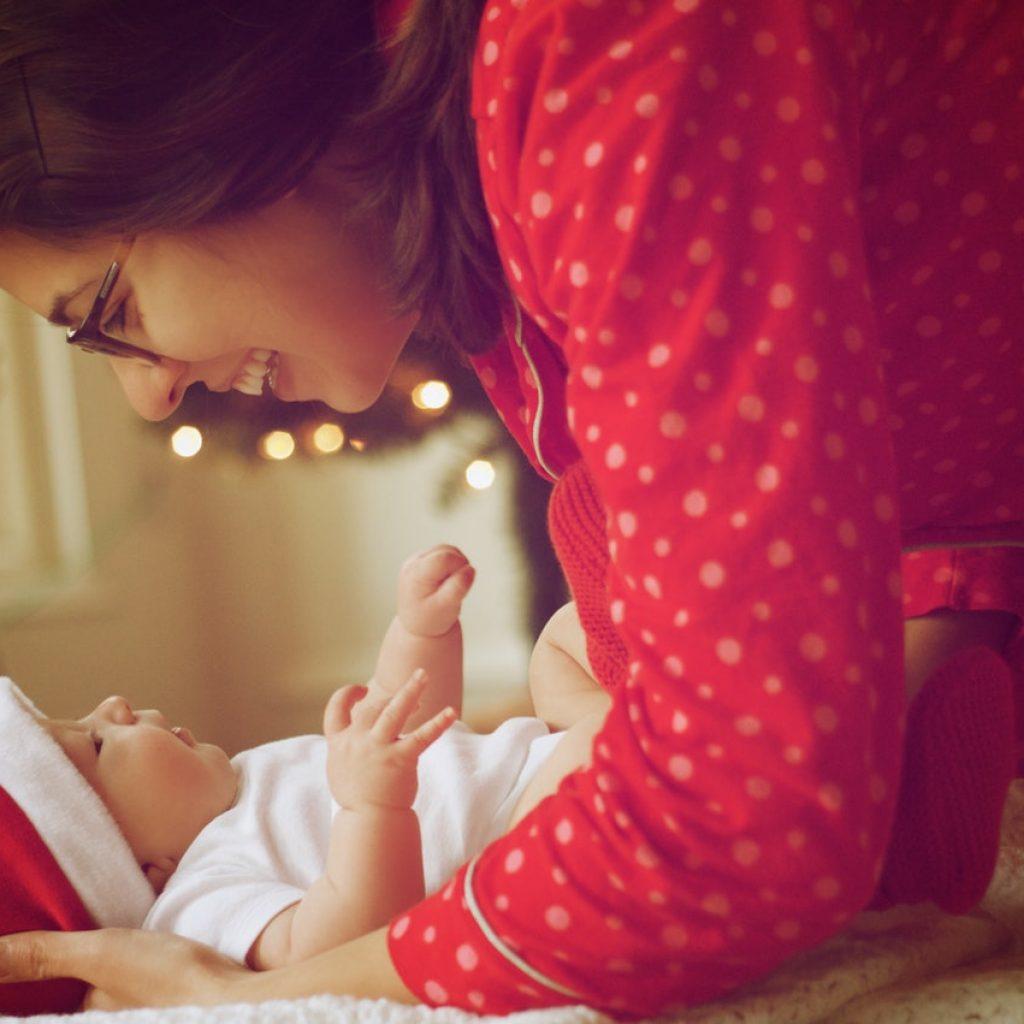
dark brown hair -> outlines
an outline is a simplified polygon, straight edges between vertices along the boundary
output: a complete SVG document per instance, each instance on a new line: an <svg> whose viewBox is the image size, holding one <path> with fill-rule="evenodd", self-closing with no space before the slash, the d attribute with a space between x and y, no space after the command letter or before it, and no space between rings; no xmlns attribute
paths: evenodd
<svg viewBox="0 0 1024 1024"><path fill-rule="evenodd" d="M397 314L422 309L419 332L469 352L483 350L496 340L506 289L481 192L469 108L470 64L484 0L419 0L386 55L376 40L374 0L176 0L141 4L138 0L0 0L0 226L64 245L98 234L132 234L226 220L274 201L294 187L327 152L351 178L359 214L380 223ZM44 150L37 147L33 111Z"/></svg>

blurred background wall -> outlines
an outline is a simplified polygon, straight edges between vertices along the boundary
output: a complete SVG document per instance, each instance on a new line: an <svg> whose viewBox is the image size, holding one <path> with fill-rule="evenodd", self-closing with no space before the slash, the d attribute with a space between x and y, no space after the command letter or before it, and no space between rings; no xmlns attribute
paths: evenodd
<svg viewBox="0 0 1024 1024"><path fill-rule="evenodd" d="M438 506L438 489L487 426L471 415L433 429L410 447L378 455L369 450L278 462L209 450L181 459L169 447L170 428L148 427L128 409L104 360L66 351L60 333L3 299L0 309L0 673L10 675L48 714L77 717L109 693L121 693L139 706L160 706L171 720L233 751L258 742L317 729L324 701L336 686L368 679L393 608L396 569L411 552L442 541L458 544L478 567L477 581L465 609L467 716L484 723L523 696L531 638L526 604L532 574L515 535L543 518L543 491L513 505L517 454L505 451L493 456L494 484L479 490L464 485L446 509Z"/></svg>

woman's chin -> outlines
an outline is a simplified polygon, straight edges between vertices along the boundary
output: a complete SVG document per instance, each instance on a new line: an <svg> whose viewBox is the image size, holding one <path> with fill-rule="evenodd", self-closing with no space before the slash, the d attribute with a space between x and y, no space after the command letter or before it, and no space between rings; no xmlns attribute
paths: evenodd
<svg viewBox="0 0 1024 1024"><path fill-rule="evenodd" d="M383 389L386 379L373 386L365 386L351 380L335 381L317 365L310 363L303 363L290 356L279 356L276 379L271 390L276 398L285 402L320 401L340 413L355 413L363 411L373 405Z"/></svg>
<svg viewBox="0 0 1024 1024"><path fill-rule="evenodd" d="M271 391L278 400L285 402L294 402L323 400L317 392L319 388L310 386L310 378L315 379L315 373L304 371L296 357L279 353L271 387Z"/></svg>

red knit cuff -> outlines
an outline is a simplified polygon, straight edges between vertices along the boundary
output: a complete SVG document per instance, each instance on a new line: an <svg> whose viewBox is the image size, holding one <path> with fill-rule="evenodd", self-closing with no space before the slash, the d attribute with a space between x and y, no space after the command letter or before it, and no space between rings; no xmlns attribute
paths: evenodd
<svg viewBox="0 0 1024 1024"><path fill-rule="evenodd" d="M617 689L625 679L627 666L626 648L610 617L607 581L609 559L605 511L584 463L580 461L573 464L555 484L549 501L548 519L551 538L574 599L587 640L587 653L598 682L609 691Z"/></svg>

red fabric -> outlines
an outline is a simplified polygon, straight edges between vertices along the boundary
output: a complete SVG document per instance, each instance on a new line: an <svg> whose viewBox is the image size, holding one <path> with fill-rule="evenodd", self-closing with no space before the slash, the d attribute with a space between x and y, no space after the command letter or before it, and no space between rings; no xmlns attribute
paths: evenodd
<svg viewBox="0 0 1024 1024"><path fill-rule="evenodd" d="M0 935L32 930L71 931L91 929L96 926L50 852L20 808L5 790L0 789ZM0 1014L23 1016L34 1014L73 1012L80 1007L87 986L69 978L43 982L0 985Z"/></svg>
<svg viewBox="0 0 1024 1024"><path fill-rule="evenodd" d="M500 956L459 896L461 883L399 917L390 931L391 956L405 983L425 1001L496 1013L582 1000L612 1013L651 1014L720 997L836 931L868 902L880 874L896 801L903 714L901 547L1024 544L1021 290L1014 271L1024 262L1023 139L1019 114L1024 16L1020 5L821 2L592 4L573 0L492 0L486 5L474 65L473 106L483 187L511 288L525 313L521 331L475 362L500 415L540 472L557 478L582 459L605 520L609 558L604 592L628 665L589 770L580 772L477 860L472 890L490 930L526 963L575 995L559 995Z"/></svg>
<svg viewBox="0 0 1024 1024"><path fill-rule="evenodd" d="M949 913L966 913L982 899L996 865L1003 803L1016 768L1014 745L1014 675L1006 661L987 647L974 647L957 653L929 678L909 712L897 816L874 906L879 909L894 903L934 902Z"/></svg>
<svg viewBox="0 0 1024 1024"><path fill-rule="evenodd" d="M593 482L583 462L576 462L559 479L552 490L548 514L549 530L555 551L562 566L586 636L588 660L599 682L613 693L624 681L627 667L625 646L610 617L606 581L608 566L608 551L603 509L593 487Z"/></svg>
<svg viewBox="0 0 1024 1024"><path fill-rule="evenodd" d="M874 910L898 904L930 901L952 914L967 912L981 900L994 870L998 852L1002 809L1008 786L1016 771L1015 735L1024 735L1016 724L1015 679L1010 665L989 648L979 647L960 652L927 680L908 715L896 823L887 848L885 866L871 906ZM551 535L587 635L588 656L599 682L613 692L626 674L625 649L609 615L605 583L608 559L603 510L593 491L593 482L581 461L566 470L552 490L549 517ZM909 589L904 575L904 604L911 593L933 593L933 602L913 613L921 615L940 607L963 611L956 598L982 603L982 608L1012 609L1024 614L1024 581L1007 567L1024 567L1024 548L998 549L913 552L908 561L919 570L928 564L927 585L912 576ZM939 583L950 589L943 599L933 591ZM955 569L942 571L950 560Z"/></svg>
<svg viewBox="0 0 1024 1024"><path fill-rule="evenodd" d="M902 567L904 613L906 617L919 616L940 608L965 611L1005 610L1015 612L1024 627L1024 547L983 547L974 548L917 550L904 553Z"/></svg>

